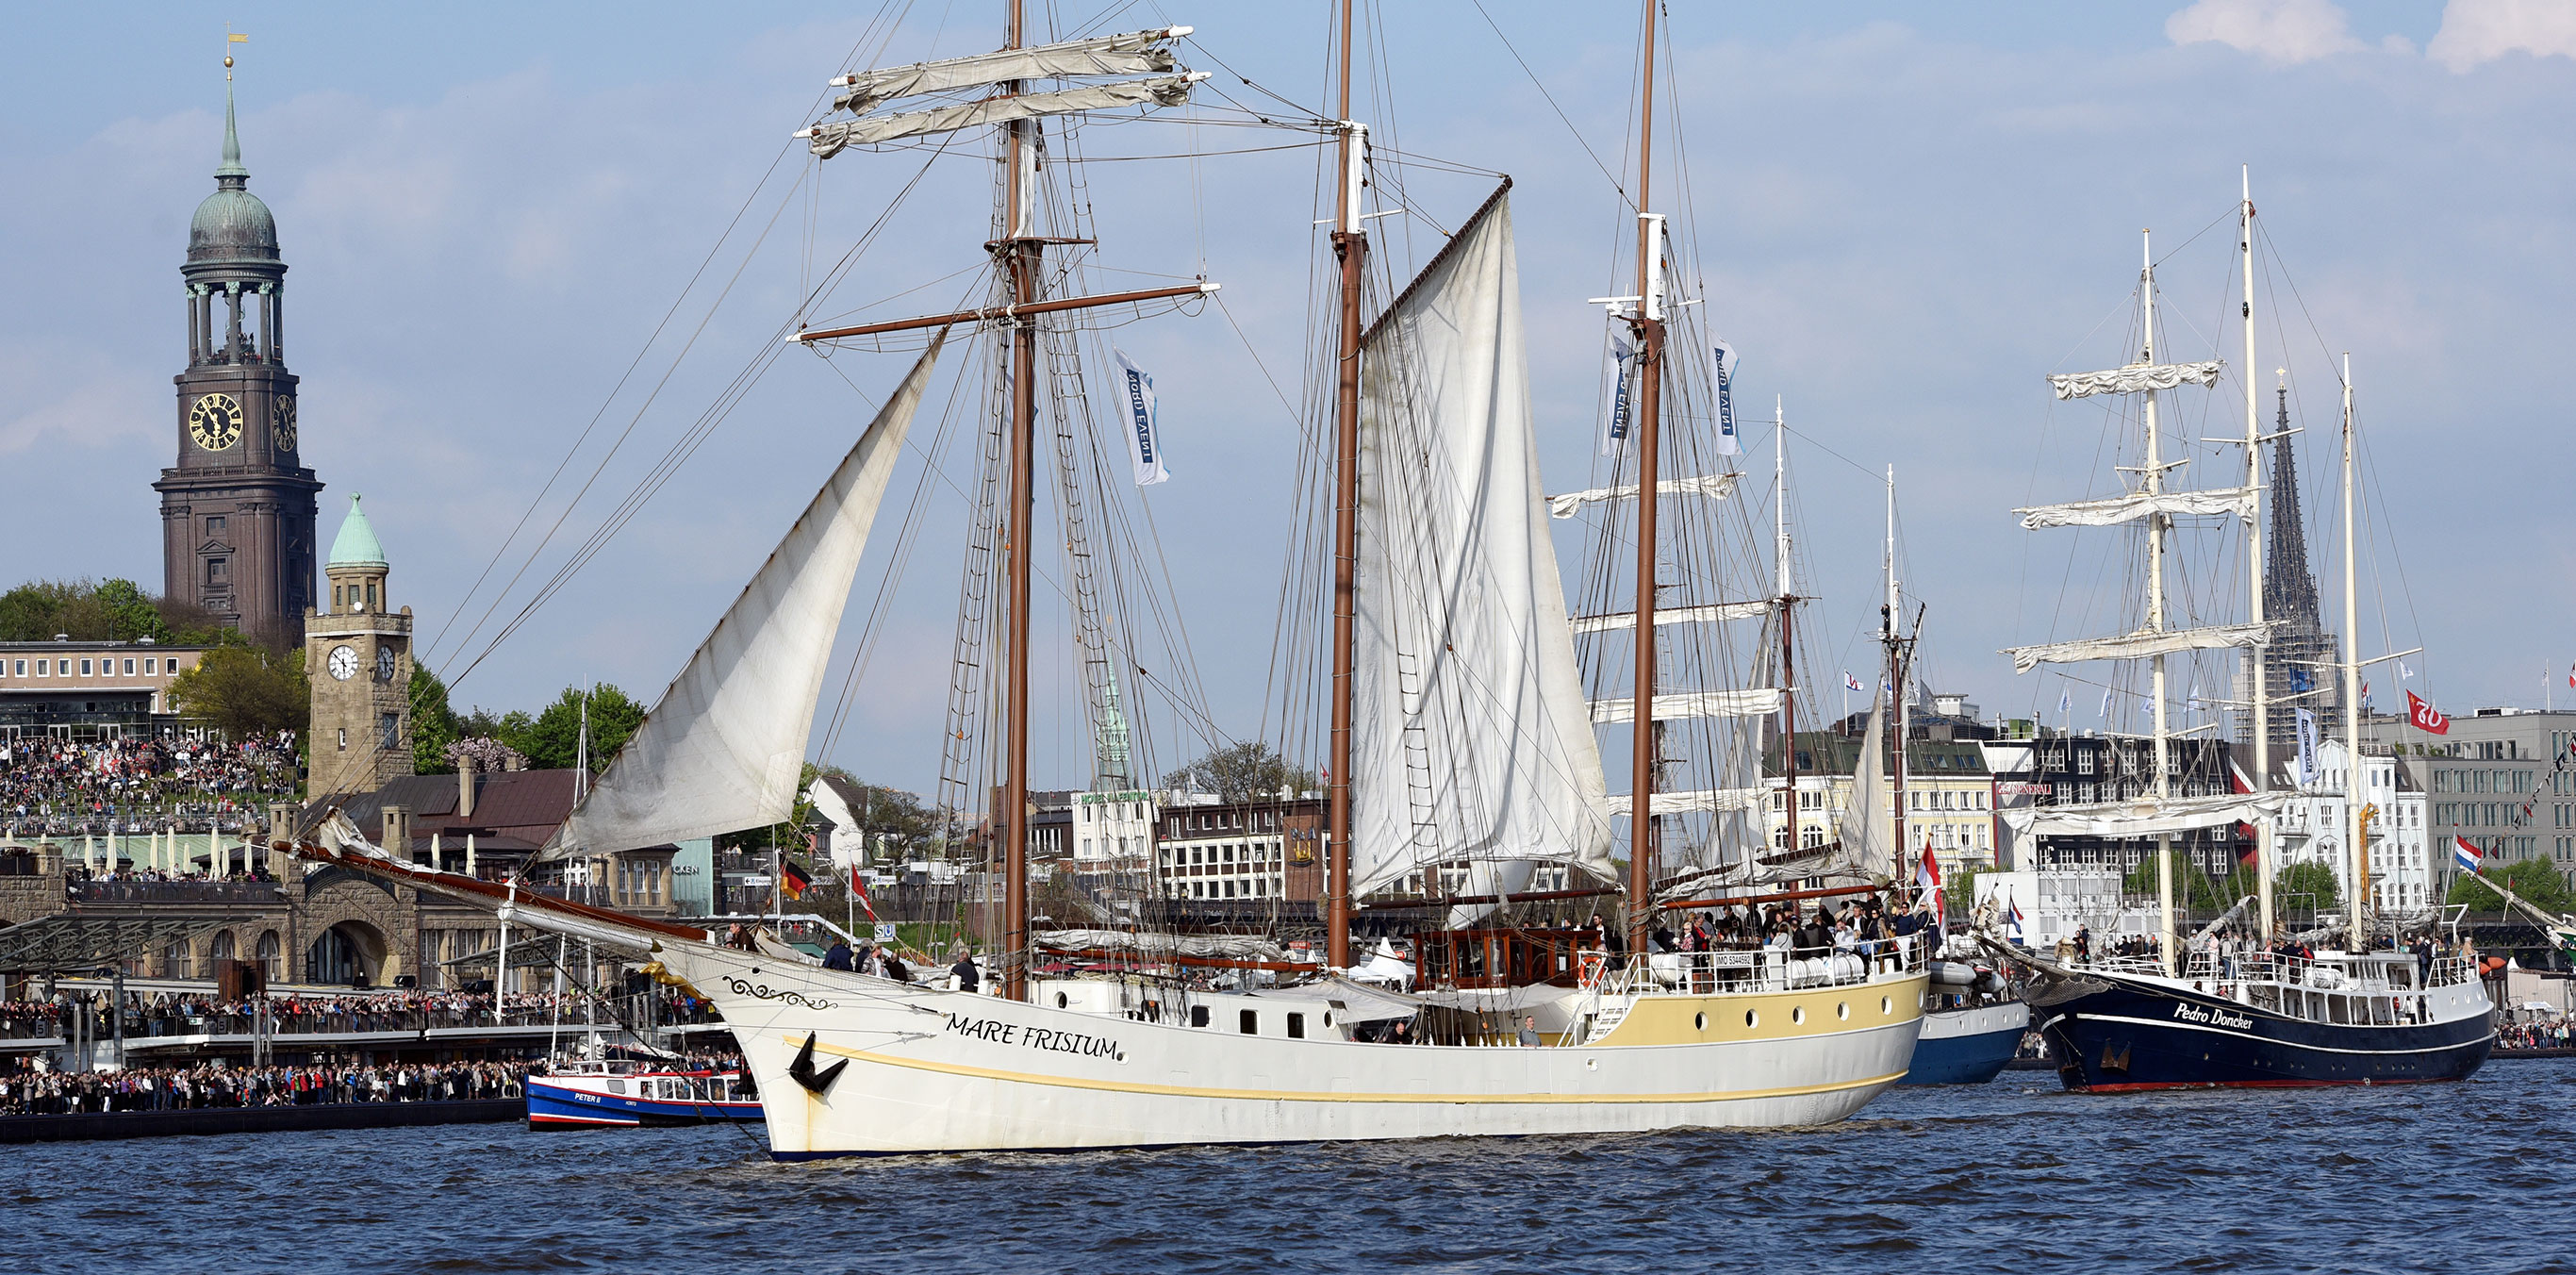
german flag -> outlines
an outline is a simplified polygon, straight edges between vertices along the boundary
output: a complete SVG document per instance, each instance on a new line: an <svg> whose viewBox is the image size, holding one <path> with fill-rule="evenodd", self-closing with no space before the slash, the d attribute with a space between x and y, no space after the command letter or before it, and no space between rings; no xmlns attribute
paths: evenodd
<svg viewBox="0 0 2576 1275"><path fill-rule="evenodd" d="M785 897L792 900L801 898L811 884L811 876L791 860L782 860L779 884Z"/></svg>

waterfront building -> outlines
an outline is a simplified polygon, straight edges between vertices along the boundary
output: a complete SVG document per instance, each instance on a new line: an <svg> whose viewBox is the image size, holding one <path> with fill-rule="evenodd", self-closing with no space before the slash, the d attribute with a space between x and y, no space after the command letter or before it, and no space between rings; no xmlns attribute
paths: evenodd
<svg viewBox="0 0 2576 1275"><path fill-rule="evenodd" d="M2489 707L2451 718L2448 732L2438 737L2415 727L2402 715L2374 715L2363 720L2363 734L2371 750L2394 754L2429 804L2428 841L2435 850L2435 885L2445 893L2459 872L2448 853L2454 836L2468 840L2494 863L2505 864L2537 859L2549 861L2560 875L2576 883L2576 762L2560 768L2555 760L2576 745L2576 711Z"/></svg>
<svg viewBox="0 0 2576 1275"><path fill-rule="evenodd" d="M224 139L215 187L192 217L183 275L188 354L176 384L177 455L153 486L161 496L165 597L196 603L225 623L264 640L296 644L314 597L316 498L323 485L301 462L297 377L287 370L283 332L283 261L273 214L248 188L228 81Z"/></svg>
<svg viewBox="0 0 2576 1275"><path fill-rule="evenodd" d="M1994 775L1975 736L1988 729L1966 717L1935 712L1910 724L1902 816L1909 865L1928 845L1943 874L1995 867L1999 834ZM1811 850L1837 838L1854 812L1854 771L1859 760L1866 715L1860 713L1828 730L1797 734L1796 789L1800 845ZM1766 761L1766 838L1775 853L1787 850L1789 793L1776 740ZM1893 769L1893 741L1882 740L1881 766Z"/></svg>
<svg viewBox="0 0 2576 1275"><path fill-rule="evenodd" d="M206 648L190 646L158 646L148 639L132 642L76 642L65 639L49 642L0 643L0 746L20 734L82 736L129 734L176 727L179 720L166 695L178 673L193 665Z"/></svg>
<svg viewBox="0 0 2576 1275"><path fill-rule="evenodd" d="M1999 759L2013 789L2007 801L2014 807L2078 804L2142 799L2155 791L2154 744L2150 739L2083 732L2069 734L2042 727L2029 739L1988 741L1988 753L2017 755ZM2055 835L2029 838L2013 835L2004 857L2015 868L2100 867L2124 873L2150 861L2154 840ZM2178 797L2222 795L2234 791L2231 742L2201 737L2168 740L2166 759L2168 791ZM2215 880L2233 871L2252 847L2240 826L2227 826L2175 834L2174 849L2189 864Z"/></svg>
<svg viewBox="0 0 2576 1275"><path fill-rule="evenodd" d="M1309 904L1321 891L1320 833L1327 804L1318 796L1260 798L1228 803L1213 794L1167 794L1161 805L1155 857L1156 870L1166 897L1175 900L1294 900Z"/></svg>
<svg viewBox="0 0 2576 1275"><path fill-rule="evenodd" d="M2405 914L2438 905L2434 871L2436 855L2429 837L2427 795L2407 768L2394 757L2366 751L2361 758L2359 800L2375 815L2370 824L2368 862L2374 907L2387 914ZM2281 866L2320 862L2335 871L2341 898L2353 897L2346 847L2353 794L2349 750L2340 739L2329 739L2317 747L2317 775L2302 787L2295 760L2276 768L2272 788L2299 793L2272 821L2277 862Z"/></svg>

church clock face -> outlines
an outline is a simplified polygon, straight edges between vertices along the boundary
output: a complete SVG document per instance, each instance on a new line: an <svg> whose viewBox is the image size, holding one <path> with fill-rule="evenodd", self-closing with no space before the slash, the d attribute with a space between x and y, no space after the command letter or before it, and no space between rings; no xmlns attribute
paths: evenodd
<svg viewBox="0 0 2576 1275"><path fill-rule="evenodd" d="M351 679L357 674L360 664L358 653L352 646L340 645L333 648L327 656L326 666L330 674L336 679L344 681Z"/></svg>
<svg viewBox="0 0 2576 1275"><path fill-rule="evenodd" d="M396 671L397 657L391 649L380 647L377 652L375 674L378 681L388 683L392 682Z"/></svg>
<svg viewBox="0 0 2576 1275"><path fill-rule="evenodd" d="M193 405L188 417L191 438L202 449L214 452L226 451L239 441L242 431L242 413L239 403L228 394L211 393L203 396Z"/></svg>
<svg viewBox="0 0 2576 1275"><path fill-rule="evenodd" d="M280 396L274 400L273 415L273 433L276 449L293 452L298 447L296 398Z"/></svg>

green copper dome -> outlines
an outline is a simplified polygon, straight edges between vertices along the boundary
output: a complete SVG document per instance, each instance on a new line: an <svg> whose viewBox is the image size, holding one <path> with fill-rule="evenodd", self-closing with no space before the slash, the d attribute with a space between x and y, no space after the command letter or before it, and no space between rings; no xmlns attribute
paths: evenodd
<svg viewBox="0 0 2576 1275"><path fill-rule="evenodd" d="M215 173L218 189L201 202L192 219L187 260L192 264L235 262L274 263L280 258L274 217L264 202L245 188L249 172L241 162L232 96L228 83L226 125L222 161Z"/></svg>
<svg viewBox="0 0 2576 1275"><path fill-rule="evenodd" d="M360 497L353 495L350 510L334 540L327 568L353 567L388 568L383 551L370 523L360 506Z"/></svg>

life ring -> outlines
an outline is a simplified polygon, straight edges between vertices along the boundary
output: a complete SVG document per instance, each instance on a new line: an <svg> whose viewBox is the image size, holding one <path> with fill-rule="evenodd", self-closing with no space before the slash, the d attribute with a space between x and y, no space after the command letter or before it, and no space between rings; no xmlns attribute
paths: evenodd
<svg viewBox="0 0 2576 1275"><path fill-rule="evenodd" d="M1580 954L1579 983L1582 989L1588 991L1598 986L1606 969L1607 959L1606 952L1588 951Z"/></svg>

